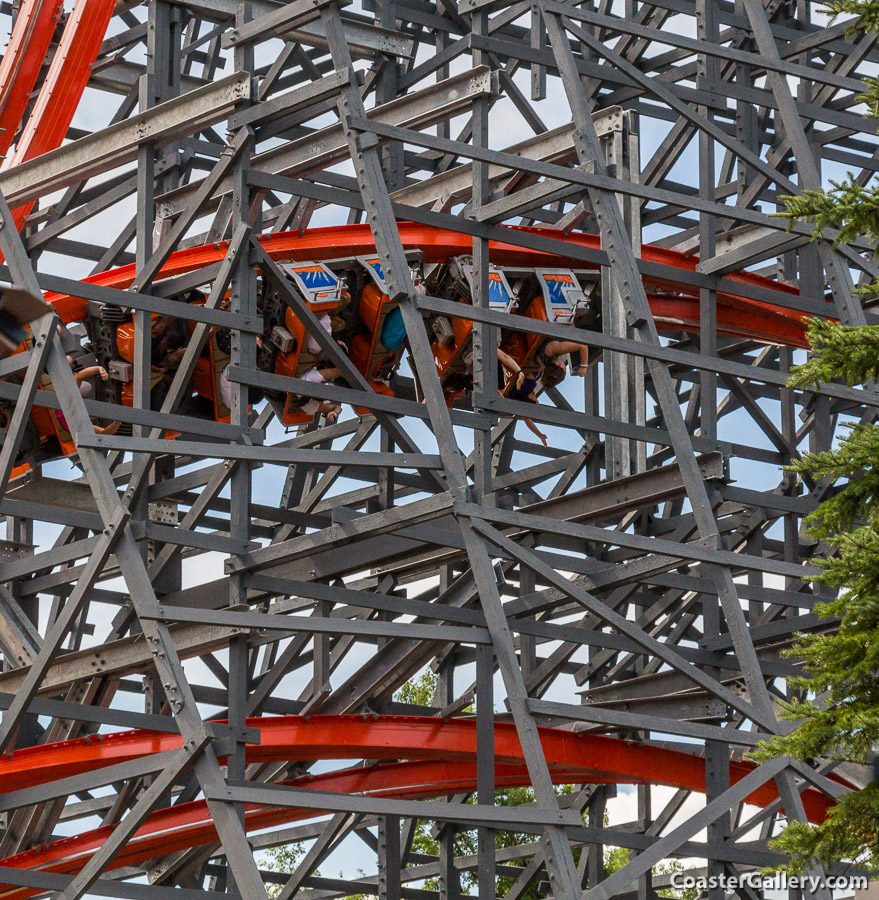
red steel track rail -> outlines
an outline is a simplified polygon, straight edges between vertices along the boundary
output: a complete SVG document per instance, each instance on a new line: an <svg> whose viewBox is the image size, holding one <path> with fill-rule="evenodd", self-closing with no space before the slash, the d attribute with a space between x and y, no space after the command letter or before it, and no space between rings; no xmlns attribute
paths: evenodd
<svg viewBox="0 0 879 900"><path fill-rule="evenodd" d="M392 798L423 799L471 791L476 787L476 728L474 720L399 716L315 715L248 719L247 727L260 730L260 743L247 745L247 762L372 759L380 761L371 766L340 770L294 779L283 784L311 790ZM705 761L695 754L598 735L547 728L538 729L554 783L648 783L705 792ZM47 783L181 747L180 735L131 730L23 749L0 761L0 783L9 791ZM154 812L112 863L112 869L135 864L165 853L209 843L217 838L205 801L194 801ZM113 826L105 826L71 838L56 841L1 860L0 866L74 874L105 841ZM499 788L530 784L515 726L507 722L495 724L496 782ZM246 830L253 831L313 817L317 809L246 805ZM803 805L811 822L823 821L833 800L810 786L802 792ZM754 791L746 801L762 808L779 797L771 781ZM730 782L736 783L756 767L750 762L730 761ZM23 900L38 891L12 886L0 887L0 898Z"/></svg>
<svg viewBox="0 0 879 900"><path fill-rule="evenodd" d="M800 347L806 346L802 312L743 296L739 287L797 295L797 289L752 273L738 271L719 280L718 303L718 330L722 335ZM668 269L669 276L644 278L658 327L668 330L691 330L698 328L699 312L698 291L685 281L674 278L674 269L684 273L695 273L699 258L651 245L642 246L642 259ZM320 261L375 253L373 236L367 225L345 225L263 235L258 238L267 254L277 261ZM461 233L401 221L397 226L405 250L421 250L426 262L443 262L452 257L472 253L472 239ZM563 266L580 270L599 268L577 258L527 249L512 244L490 241L490 257L496 265L530 268ZM170 278L205 268L223 259L228 243L217 242L174 252L158 277ZM508 226L511 231L560 240L574 247L600 251L600 239L595 235L578 233L564 234L545 228ZM87 283L120 289L129 288L135 277L135 265L128 265L85 278ZM46 299L54 305L65 323L85 317L85 300L69 294L49 294Z"/></svg>
<svg viewBox="0 0 879 900"><path fill-rule="evenodd" d="M66 22L62 36L35 104L22 133L10 162L10 168L59 147L66 136L90 77L92 68L104 39L115 5L115 0L77 0ZM27 72L36 67L31 89L48 48L51 32L46 36L40 31L40 45L28 41L25 61ZM34 204L29 203L12 210L16 228L21 229ZM51 7L52 3L44 0L42 6ZM17 122L11 127L13 133Z"/></svg>
<svg viewBox="0 0 879 900"><path fill-rule="evenodd" d="M0 63L0 155L5 156L12 144L49 49L55 28L63 8L62 0L25 0L20 9L6 50Z"/></svg>

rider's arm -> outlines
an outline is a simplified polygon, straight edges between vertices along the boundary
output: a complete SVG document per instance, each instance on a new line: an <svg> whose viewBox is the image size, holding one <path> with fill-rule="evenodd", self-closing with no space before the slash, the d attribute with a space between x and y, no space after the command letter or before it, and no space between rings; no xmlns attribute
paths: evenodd
<svg viewBox="0 0 879 900"><path fill-rule="evenodd" d="M568 354L578 353L580 361L579 368L584 369L588 365L589 349L587 345L568 340L554 340L547 342L543 349L544 355L550 358L556 358Z"/></svg>
<svg viewBox="0 0 879 900"><path fill-rule="evenodd" d="M499 347L497 349L497 358L503 367L512 375L517 376L517 387L521 387L521 385L524 380L524 374L521 368L513 358Z"/></svg>
<svg viewBox="0 0 879 900"><path fill-rule="evenodd" d="M78 385L89 378L99 375L103 378L106 378L106 372L102 366L92 366L83 369L76 373L75 374L75 380Z"/></svg>

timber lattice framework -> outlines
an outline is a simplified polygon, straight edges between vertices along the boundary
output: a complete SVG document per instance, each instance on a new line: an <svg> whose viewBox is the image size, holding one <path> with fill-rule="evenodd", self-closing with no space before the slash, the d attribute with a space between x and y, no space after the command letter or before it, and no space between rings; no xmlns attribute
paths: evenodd
<svg viewBox="0 0 879 900"><path fill-rule="evenodd" d="M0 365L0 502L7 538L0 546L0 896L161 898L323 897L456 898L475 877L479 897L534 898L650 898L669 881L657 865L675 859L707 876L751 871L782 859L767 843L785 820L822 821L838 794L858 786L859 772L778 760L757 766L746 758L757 741L781 730L778 702L794 695L793 633L834 628L813 613L816 546L801 527L829 486L799 483L781 468L805 451L829 448L843 422L873 418L879 398L873 389L787 389L788 369L803 356L805 315L863 325L876 317L852 290L879 275L867 243L812 242L809 227L774 218L782 199L851 170L865 184L879 166L879 143L856 98L879 60L873 38L827 22L807 0L362 0L251 0L19 0L1 5L11 36L0 66L0 279L48 301ZM292 873L267 872L264 851L293 842L305 848ZM603 859L611 846L631 850L626 866L605 878ZM433 697L397 693L428 667ZM530 787L526 805L500 805L496 791ZM571 373L560 383L547 376L571 348ZM371 861L332 877L341 856Z"/></svg>

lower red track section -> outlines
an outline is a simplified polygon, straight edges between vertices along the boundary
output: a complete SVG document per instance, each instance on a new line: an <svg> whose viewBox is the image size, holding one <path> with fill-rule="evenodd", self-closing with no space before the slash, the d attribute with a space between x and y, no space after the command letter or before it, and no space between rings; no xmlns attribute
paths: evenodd
<svg viewBox="0 0 879 900"><path fill-rule="evenodd" d="M316 716L310 717L253 718L246 725L260 731L260 744L247 745L247 762L372 759L381 761L367 768L345 769L291 780L283 784L314 790L390 798L423 799L471 791L476 787L476 721L393 716ZM705 792L704 759L688 753L601 736L540 728L542 746L554 783L646 783ZM9 791L46 783L180 747L180 736L135 730L24 749L0 761L0 783ZM196 801L154 812L117 857L110 868L134 865L156 856L213 842L217 837L206 802ZM0 860L0 866L76 874L112 831L110 825ZM495 727L496 782L499 788L531 784L516 731L512 724L498 723ZM313 817L318 811L305 808L269 808L248 804L246 812L246 830L253 831ZM832 801L811 786L802 792L804 806L811 822L822 822ZM746 802L763 807L779 798L773 782L768 782L748 797ZM730 762L730 781L734 784L755 768L750 762ZM0 897L22 900L38 891L10 886L0 889Z"/></svg>
<svg viewBox="0 0 879 900"><path fill-rule="evenodd" d="M796 295L796 289L746 271L725 276L718 294L718 332L726 336L746 338L767 343L801 347L806 346L802 313L742 296L735 291L741 286ZM275 261L324 261L336 258L373 254L375 249L372 233L367 225L347 225L265 235L259 237L263 248ZM698 329L699 315L698 291L682 280L649 277L644 279L653 311L660 329L674 331ZM426 262L437 263L472 252L472 239L464 234L402 221L397 227L405 250L421 250ZM581 269L598 268L575 258L525 249L516 245L494 241L490 242L490 258L496 265L528 268L561 267ZM169 278L207 267L223 259L228 245L224 241L173 252L159 277ZM643 259L686 272L694 272L699 261L697 257L645 244L642 253ZM552 229L509 226L510 230L564 241L574 247L600 250L599 236L579 233L564 234ZM135 265L128 265L89 277L86 282L119 289L129 288L135 277ZM65 323L85 317L85 300L72 295L49 294L46 299L55 305Z"/></svg>

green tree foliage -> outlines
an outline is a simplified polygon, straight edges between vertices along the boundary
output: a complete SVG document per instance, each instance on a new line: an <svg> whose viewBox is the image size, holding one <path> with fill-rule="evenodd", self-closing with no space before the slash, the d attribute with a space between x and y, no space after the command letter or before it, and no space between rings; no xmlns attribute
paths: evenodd
<svg viewBox="0 0 879 900"><path fill-rule="evenodd" d="M826 559L816 560L824 571L814 580L837 589L837 600L816 605L816 613L839 621L838 633L802 636L789 655L802 657L808 677L795 682L806 697L786 706L783 717L799 724L795 731L758 749L757 760L784 754L803 760L821 758L868 764L879 745L879 425L861 423L852 427L839 445L826 452L806 455L791 468L806 479L827 479L838 488L806 521L810 534L832 551ZM848 794L832 809L827 821L817 827L791 822L774 845L791 854L790 871L801 871L813 863L847 860L879 865L879 789L872 783L862 791ZM791 387L810 387L838 380L852 386L879 381L879 327L844 327L836 323L812 320L808 329L813 358L793 371ZM836 229L835 244L863 237L879 245L879 189L850 176L821 191L808 191L799 197L785 197L785 218L812 223L815 241L826 236L824 229ZM833 0L825 5L831 16L854 16L851 31L879 32L879 0ZM872 116L879 116L879 79L868 78L861 98ZM860 293L876 296L879 283L860 287Z"/></svg>
<svg viewBox="0 0 879 900"><path fill-rule="evenodd" d="M799 196L781 196L786 209L776 215L787 219L792 227L795 222L810 222L814 227L813 238L817 240L825 237L825 228L834 231L834 245L861 238L868 238L874 243L879 243L879 187L864 183L850 173L842 180L829 179L829 188L818 190L804 190ZM866 33L879 31L879 2L875 0L827 0L823 5L832 22L839 16L852 17L850 32ZM865 91L854 99L868 106L868 116L879 118L879 78L867 77L863 79ZM875 293L876 285L870 285L860 289L865 293Z"/></svg>
<svg viewBox="0 0 879 900"><path fill-rule="evenodd" d="M836 552L815 561L824 571L813 580L838 589L837 599L815 605L817 614L839 620L838 633L802 635L789 654L802 658L809 677L792 681L794 685L819 699L798 699L784 707L783 718L800 723L794 731L761 747L755 758L762 759L784 754L803 760L822 758L868 764L879 741L879 424L858 424L852 427L837 447L821 453L807 454L790 468L805 477L836 482L838 490L805 519L810 535ZM816 861L858 860L867 863L879 863L879 789L872 783L861 792L844 796L823 824L814 827L804 823L791 822L774 844L792 856L790 871L802 871ZM814 357L793 371L790 386L803 387L840 380L854 386L875 380L879 366L879 326L849 328L813 319L808 329Z"/></svg>
<svg viewBox="0 0 879 900"><path fill-rule="evenodd" d="M604 850L603 869L604 878L608 877L629 863L632 857L632 852L629 848L617 847L609 847ZM669 887L656 890L657 896L668 898L672 900L696 900L700 892L696 887L677 890ZM661 875L688 871L677 859L653 867L653 875ZM605 813L605 826L608 820Z"/></svg>
<svg viewBox="0 0 879 900"><path fill-rule="evenodd" d="M413 843L413 850L417 853L438 856L440 849L438 841L434 839L429 822L419 821ZM532 788L521 787L496 791L495 802L498 806L518 806L535 802ZM536 842L539 838L535 834L503 831L495 831L495 846L498 850ZM477 831L455 832L455 856L475 856L477 852ZM463 893L474 893L477 885L477 875L475 870L461 872L460 881ZM516 880L513 876L502 875L497 878L496 896L503 897ZM520 896L525 900L540 900L546 895L539 890L538 884L534 883ZM425 881L426 890L439 890L439 879L432 878ZM525 867L529 860L506 860L503 866ZM555 789L559 795L573 793L573 786L566 785Z"/></svg>
<svg viewBox="0 0 879 900"><path fill-rule="evenodd" d="M868 2L864 0L831 0L824 4L831 18L831 22L840 15L855 16L851 28L851 32L874 32L879 30L879 4Z"/></svg>
<svg viewBox="0 0 879 900"><path fill-rule="evenodd" d="M270 849L266 854L262 865L270 871L287 874L291 874L297 867L305 851L301 843L294 843ZM276 897L282 891L282 886L278 884L269 884L266 889L270 898Z"/></svg>
<svg viewBox="0 0 879 900"><path fill-rule="evenodd" d="M832 229L837 232L834 237L834 245L864 237L879 242L879 193L875 186L866 187L850 174L841 181L831 180L829 189L803 191L802 195L782 197L787 209L779 215L790 220L791 224L799 220L810 221L815 227L816 236L822 237L825 229ZM879 101L879 82L873 82L870 95L862 95L860 99L871 102L873 108Z"/></svg>
<svg viewBox="0 0 879 900"><path fill-rule="evenodd" d="M304 846L300 843L293 843L268 850L263 861L263 867L271 871L283 874L292 874L299 864L305 852ZM266 889L270 898L278 897L282 890L282 884L268 884ZM376 896L358 893L339 899L342 900L377 900ZM320 870L315 870L314 875L320 877ZM364 877L363 870L358 870L358 875ZM344 874L340 872L338 877L343 878Z"/></svg>
<svg viewBox="0 0 879 900"><path fill-rule="evenodd" d="M604 852L603 869L603 874L605 879L628 864L631 859L632 852L629 848L619 847L606 847ZM605 827L609 819L605 814Z"/></svg>
<svg viewBox="0 0 879 900"><path fill-rule="evenodd" d="M394 696L394 700L399 703L428 707L432 706L438 678L430 669L425 669L421 675L406 682Z"/></svg>
<svg viewBox="0 0 879 900"><path fill-rule="evenodd" d="M429 670L425 670L422 675L405 683L394 697L396 702L420 706L432 706L437 677ZM268 870L285 874L293 874L306 850L301 843L293 843L271 849L265 854L264 865ZM268 885L267 890L270 897L276 897L281 891L281 885ZM342 900L373 900L370 895L354 894ZM419 831L413 844L413 850L417 847L423 829L419 825ZM314 874L320 876L320 871L316 870ZM416 850L416 852L429 852L427 851ZM339 877L344 877L341 872Z"/></svg>
<svg viewBox="0 0 879 900"><path fill-rule="evenodd" d="M797 222L811 223L814 227L813 240L825 238L825 228L833 232L834 245L866 237L875 244L879 243L879 187L848 174L843 180L829 180L829 187L821 190L806 190L798 196L782 196L785 210L776 215L787 219L792 227ZM827 0L823 5L832 23L839 15L852 17L850 31L860 33L879 32L879 0ZM865 104L871 117L879 118L879 78L868 77L863 79L865 91L854 99ZM874 295L879 287L875 283L858 288L861 293Z"/></svg>

